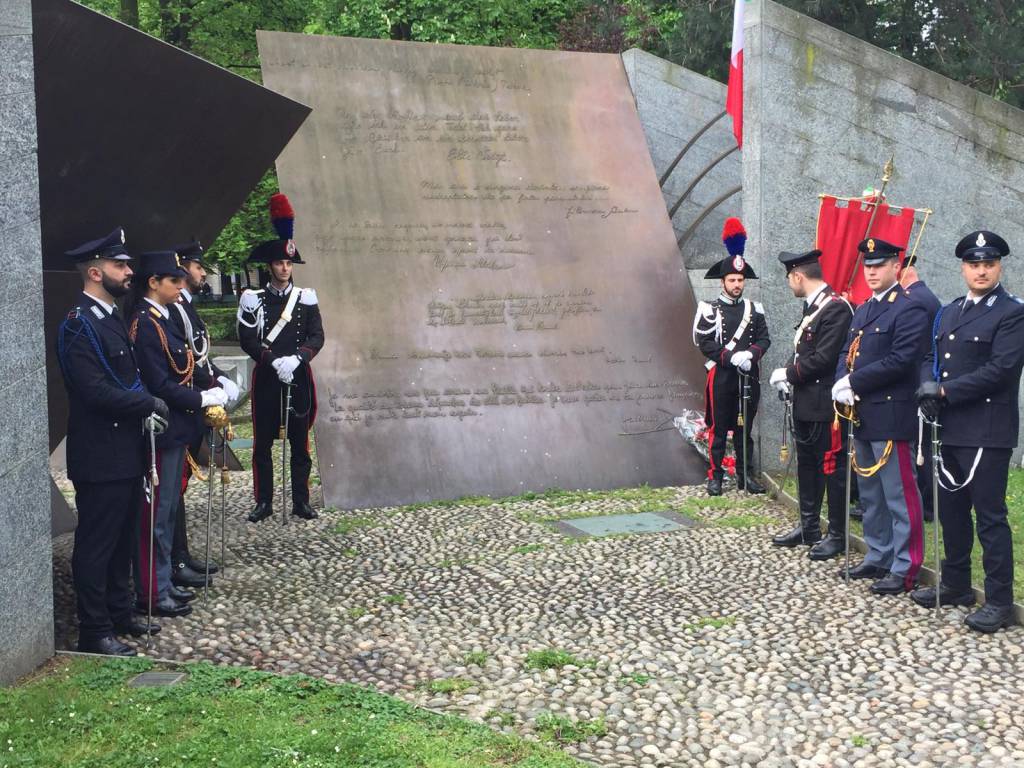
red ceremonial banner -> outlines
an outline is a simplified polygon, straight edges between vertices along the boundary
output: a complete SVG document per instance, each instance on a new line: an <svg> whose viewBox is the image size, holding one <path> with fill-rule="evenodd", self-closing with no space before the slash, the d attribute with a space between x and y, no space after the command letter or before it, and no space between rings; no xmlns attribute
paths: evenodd
<svg viewBox="0 0 1024 768"><path fill-rule="evenodd" d="M817 229L816 247L822 251L820 261L825 281L837 291L845 294L852 303L859 304L871 297L871 291L865 283L857 246L867 236L866 232L873 211L872 198L845 200L830 196L823 196L820 204ZM898 208L882 203L871 227L870 235L904 248L908 245L915 218L915 210L911 208Z"/></svg>

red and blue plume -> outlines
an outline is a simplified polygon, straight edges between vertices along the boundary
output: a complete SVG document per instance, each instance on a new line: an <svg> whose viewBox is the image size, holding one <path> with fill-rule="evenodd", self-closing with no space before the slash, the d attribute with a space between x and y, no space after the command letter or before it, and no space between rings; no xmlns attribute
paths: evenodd
<svg viewBox="0 0 1024 768"><path fill-rule="evenodd" d="M279 238L283 240L292 240L294 235L294 211L290 202L285 194L278 192L270 197L270 215L272 224Z"/></svg>
<svg viewBox="0 0 1024 768"><path fill-rule="evenodd" d="M723 229L722 238L724 244L728 252L732 256L743 255L745 250L745 246L747 239L747 233L740 219L733 217L726 219Z"/></svg>

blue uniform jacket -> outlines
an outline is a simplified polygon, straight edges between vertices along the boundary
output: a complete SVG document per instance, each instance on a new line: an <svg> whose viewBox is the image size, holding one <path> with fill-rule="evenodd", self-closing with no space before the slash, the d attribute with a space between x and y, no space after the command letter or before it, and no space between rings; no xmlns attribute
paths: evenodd
<svg viewBox="0 0 1024 768"><path fill-rule="evenodd" d="M847 339L837 363L836 380L850 373L850 383L857 398L856 411L859 423L854 432L856 439L868 441L899 440L915 440L918 432L917 407L915 393L918 383L916 374L924 355L928 334L927 311L923 303L915 301L897 284L884 294L880 301L870 300L861 305L855 312ZM847 371L846 358L851 344L858 336L861 340L857 355L854 359L852 372Z"/></svg>
<svg viewBox="0 0 1024 768"><path fill-rule="evenodd" d="M963 310L964 296L943 308L931 338L931 344L920 370L920 381L939 380L945 394L939 418L943 445L971 447L1016 448L1019 430L1018 393L1024 359L1024 304L999 285L975 306Z"/></svg>
<svg viewBox="0 0 1024 768"><path fill-rule="evenodd" d="M73 482L111 482L141 477L145 471L145 450L143 420L152 412L154 400L142 385L126 326L118 315L111 315L97 302L83 294L80 305L69 312L58 333L58 356L69 400L69 412L66 450L68 474Z"/></svg>
<svg viewBox="0 0 1024 768"><path fill-rule="evenodd" d="M930 329L935 317L942 305L940 300L922 280L918 280L905 288L905 292L911 300L920 303L926 308L927 314L928 328Z"/></svg>
<svg viewBox="0 0 1024 768"><path fill-rule="evenodd" d="M166 448L190 444L204 432L201 391L213 385L209 373L196 366L191 382L182 383L183 375L172 370L157 329L158 324L162 329L175 365L180 370L186 370L189 348L181 332L174 323L148 302L143 301L139 304L133 324L136 330L135 347L143 382L152 393L166 401L170 411L168 428L156 438L157 448Z"/></svg>

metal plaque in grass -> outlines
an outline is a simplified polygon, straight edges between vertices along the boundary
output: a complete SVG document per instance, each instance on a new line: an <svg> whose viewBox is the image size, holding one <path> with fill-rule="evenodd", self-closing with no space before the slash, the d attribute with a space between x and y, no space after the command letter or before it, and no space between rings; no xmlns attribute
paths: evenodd
<svg viewBox="0 0 1024 768"><path fill-rule="evenodd" d="M587 537L599 537L615 535L671 532L694 527L698 524L692 519L671 510L662 511L598 516L558 521L553 524L555 528L566 535L578 538Z"/></svg>
<svg viewBox="0 0 1024 768"><path fill-rule="evenodd" d="M130 681L129 687L157 687L172 686L180 682L187 677L186 673L180 672L155 672L152 671L139 674Z"/></svg>

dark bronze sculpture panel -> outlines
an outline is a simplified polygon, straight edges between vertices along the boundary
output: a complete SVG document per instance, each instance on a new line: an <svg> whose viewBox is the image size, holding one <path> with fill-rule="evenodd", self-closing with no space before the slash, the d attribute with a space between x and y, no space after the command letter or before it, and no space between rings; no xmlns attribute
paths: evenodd
<svg viewBox="0 0 1024 768"><path fill-rule="evenodd" d="M258 37L265 83L315 110L277 161L281 185L296 207L296 241L309 264L296 268L296 281L318 289L329 342L315 362L320 410L316 431L326 503L344 507L395 504L473 494L508 495L551 487L586 488L700 482L705 466L671 427L671 416L702 405L704 371L689 334L694 304L621 61L618 56L393 42L260 32Z"/></svg>
<svg viewBox="0 0 1024 768"><path fill-rule="evenodd" d="M48 349L47 368L51 451L65 435L67 403L53 348L57 327L81 288L78 275L62 255L65 250L124 225L131 253L167 246L194 236L210 244L308 114L308 108L69 0L33 0L34 47L45 317Z"/></svg>

